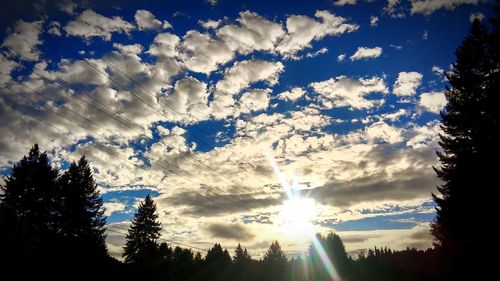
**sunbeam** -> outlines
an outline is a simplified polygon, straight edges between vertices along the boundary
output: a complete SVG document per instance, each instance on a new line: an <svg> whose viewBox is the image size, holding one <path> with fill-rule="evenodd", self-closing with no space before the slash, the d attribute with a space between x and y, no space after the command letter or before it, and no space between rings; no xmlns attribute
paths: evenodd
<svg viewBox="0 0 500 281"><path fill-rule="evenodd" d="M298 240L299 239L308 239L312 241L312 244L317 251L323 264L332 280L342 280L337 270L320 242L317 238L314 232L314 226L312 222L317 212L314 200L302 196L294 178L292 182L291 186L281 171L276 161L271 152L267 151L266 153L266 157L274 172L276 177L287 195L288 199L283 202L279 215L278 220L280 224L283 228L284 232Z"/></svg>

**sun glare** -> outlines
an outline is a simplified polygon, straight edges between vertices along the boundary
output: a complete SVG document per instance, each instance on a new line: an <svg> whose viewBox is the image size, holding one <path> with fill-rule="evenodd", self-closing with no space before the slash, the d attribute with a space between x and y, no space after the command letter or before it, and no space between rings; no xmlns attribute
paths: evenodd
<svg viewBox="0 0 500 281"><path fill-rule="evenodd" d="M281 207L278 217L279 224L280 224L287 236L291 236L297 239L307 239L314 233L312 220L313 220L316 214L316 208L313 199L298 198L294 198L285 201Z"/></svg>

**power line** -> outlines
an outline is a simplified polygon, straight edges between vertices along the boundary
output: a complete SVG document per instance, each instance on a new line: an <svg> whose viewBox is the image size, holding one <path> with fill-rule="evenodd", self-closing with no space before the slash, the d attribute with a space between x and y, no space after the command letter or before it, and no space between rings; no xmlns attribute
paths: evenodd
<svg viewBox="0 0 500 281"><path fill-rule="evenodd" d="M156 96L148 90L144 88L141 84L134 80L111 63L103 57L100 59L113 68L126 78L131 81L153 97L156 98ZM125 90L127 89L116 81L106 73L102 71L86 59L81 61L84 62L96 71L109 79L121 88ZM165 116L168 120L168 116L161 112L160 112L148 103L131 91L130 94L134 95L138 99L159 114ZM70 52L76 55L80 56L79 53L63 44L59 41L52 38L51 39L58 45ZM251 166L254 170L258 170L254 165L248 162L243 160L243 157L235 152L232 152L232 154L238 155L241 161ZM14 9L3 3L0 3L5 7L20 16L22 16ZM174 112L182 117L182 115L170 106L168 104L164 104L168 107ZM188 133L208 146L203 139L199 138L195 135L188 132ZM44 31L39 27L30 22L28 23L41 32ZM238 164L233 161L228 157L227 159L234 164L238 166ZM257 179L264 183L260 178ZM203 133L208 134L205 130ZM207 168L212 169L208 165ZM196 127L192 129L197 129Z"/></svg>
<svg viewBox="0 0 500 281"><path fill-rule="evenodd" d="M68 91L59 84L55 83L55 85L61 89L65 94L69 94L77 98L82 102L93 107L103 113L104 113L120 123L125 125L133 130L139 134L143 135L143 132L137 130L123 123L108 113L100 109L91 103L88 102L84 99L70 91ZM99 104L107 108L111 111L117 115L126 119L134 124L139 128L144 129L140 125L133 121L121 115L98 100L90 96L89 97L93 100ZM193 161L199 163L215 172L220 175L221 174L212 169L208 166L195 158L189 153L180 151L190 158L192 163L196 166L196 165ZM89 119L69 109L66 109L73 113L79 115L84 119L91 123L95 124L102 129L106 131L106 129ZM193 174L186 171L166 160L158 156L158 159L165 161L171 165L183 171L196 178ZM53 75L57 78L62 81L67 85L69 85L68 89L73 89L72 85L62 78L55 74L51 73ZM25 58L25 56L13 48L7 47L12 51L16 53L21 57ZM32 71L39 75L43 78L50 80L40 73L34 70ZM239 184L231 180L230 180L238 189ZM247 195L254 201L259 202L251 195ZM12 79L11 75L0 73L1 74ZM52 99L44 95L39 92L36 92L50 100ZM27 88L32 91L35 91L23 84L20 85ZM221 191L223 191L220 188L214 187L210 187ZM165 141L163 141L168 145L175 146ZM212 176L215 175L212 173L208 173ZM229 196L235 198L230 193ZM34 66L39 68L39 65ZM144 135L146 139L147 138L145 133ZM216 175L214 176L221 179ZM227 179L224 175L223 177ZM197 166L198 168L202 167Z"/></svg>
<svg viewBox="0 0 500 281"><path fill-rule="evenodd" d="M184 177L174 170L170 170L162 165L158 164L158 159L169 164L171 166L177 168L177 171L182 171L192 177L200 180L198 177L174 164L171 162L160 157L156 157L159 158L155 161L153 163L182 178L187 180L193 184L198 185L199 184L186 177ZM83 127L82 125L77 123L73 120L70 120L65 116L58 112L46 107L46 105L40 104L41 107L45 107L50 111L59 116L73 123L78 126L91 132L104 139L108 138L98 133L91 129ZM70 109L64 106L64 109L76 115L85 120L94 124L100 128L106 131L107 129L101 126L93 121ZM50 100L52 100L42 93L31 88L23 84L19 84L22 86ZM20 93L19 94L21 97L31 102L38 103L38 101L29 98ZM13 78L9 75L7 75L0 72L0 74L10 78ZM244 210L251 211L245 207ZM234 204L227 199L225 199L232 204ZM11 88L7 90L12 91ZM253 196L252 198L257 201ZM212 186L210 189L214 189ZM220 190L219 188L216 189Z"/></svg>
<svg viewBox="0 0 500 281"><path fill-rule="evenodd" d="M25 116L27 115L34 119L35 119L55 129L62 132L66 136L71 136L75 139L78 139L74 135L57 127L51 123L47 121L37 117L30 113L16 107L5 102L4 104L16 111L21 116ZM207 200L222 208L232 211L237 212L236 210L222 204L211 198L202 195L195 190L190 190L195 193L195 194L203 199ZM112 156L125 161L130 161L129 159L123 158L116 154L102 147L94 142L89 143L94 146L98 149ZM146 171L147 170L144 167L132 162L133 165ZM165 175L160 175L151 171L147 171L148 172L161 178ZM179 185L179 187L183 188L189 191L185 186ZM66 119L70 122L72 120ZM156 164L160 167L161 165Z"/></svg>
<svg viewBox="0 0 500 281"><path fill-rule="evenodd" d="M199 250L204 252L208 252L208 250L206 249L191 245L184 243L178 242L173 240L165 239L160 237L157 239L168 243L169 243L185 247ZM127 229L112 225L106 225L107 232L108 231L124 235L127 235L127 233L123 233L119 231L111 229L108 228L112 227L118 229L129 231Z"/></svg>

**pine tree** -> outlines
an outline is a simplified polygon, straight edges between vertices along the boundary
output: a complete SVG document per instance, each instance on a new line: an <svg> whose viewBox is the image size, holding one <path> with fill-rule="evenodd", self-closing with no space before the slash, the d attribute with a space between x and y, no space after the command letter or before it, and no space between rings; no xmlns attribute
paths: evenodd
<svg viewBox="0 0 500 281"><path fill-rule="evenodd" d="M472 24L469 34L456 51L456 60L451 73L447 75L450 87L444 92L448 103L441 115L444 134L440 135L440 144L443 151L438 153L441 166L435 169L438 176L444 182L438 189L440 196L433 195L437 206L437 214L432 226L432 233L435 238L435 244L444 256L442 260L453 260L451 266L458 270L467 268L466 263L481 257L481 244L484 239L480 234L488 217L492 220L494 202L491 195L496 185L495 164L498 159L498 139L496 135L498 131L498 77L499 67L498 56L492 52L491 37L487 27L476 19Z"/></svg>
<svg viewBox="0 0 500 281"><path fill-rule="evenodd" d="M1 263L9 269L9 264L14 265L23 263L29 267L52 261L56 262L54 247L58 230L55 223L60 217L60 200L57 183L58 170L51 167L46 153L41 153L36 143L31 149L28 156L24 156L18 163L14 164L11 174L5 178L5 184L1 186L0 198L1 228L0 250L3 257L8 258Z"/></svg>
<svg viewBox="0 0 500 281"><path fill-rule="evenodd" d="M285 273L287 262L286 254L282 250L277 240L271 244L262 261L263 265L263 280L276 280L278 281L284 279Z"/></svg>
<svg viewBox="0 0 500 281"><path fill-rule="evenodd" d="M239 264L246 265L251 259L250 255L248 253L246 247L244 250L241 246L239 242L235 250L235 255L233 259L234 263L235 264Z"/></svg>
<svg viewBox="0 0 500 281"><path fill-rule="evenodd" d="M143 202L141 202L135 215L126 237L126 243L124 249L123 257L125 258L125 262L137 264L152 260L158 257L158 250L159 246L157 240L160 235L161 226L158 220L158 215L156 211L156 206L150 195L148 194Z"/></svg>
<svg viewBox="0 0 500 281"><path fill-rule="evenodd" d="M68 170L61 175L59 182L63 199L62 213L60 218L61 230L60 234L66 242L70 252L81 260L85 259L92 260L102 259L108 256L105 241L105 227L106 221L104 216L103 203L98 190L89 165L84 156L78 162L74 162L69 166Z"/></svg>

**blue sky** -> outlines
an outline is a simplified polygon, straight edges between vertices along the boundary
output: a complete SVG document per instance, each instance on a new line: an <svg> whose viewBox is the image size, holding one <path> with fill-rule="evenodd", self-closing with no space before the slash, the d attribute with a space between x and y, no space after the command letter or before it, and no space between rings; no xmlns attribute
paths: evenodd
<svg viewBox="0 0 500 281"><path fill-rule="evenodd" d="M0 16L1 115L3 133L0 142L0 172L6 176L14 163L36 142L49 152L54 164L63 168L83 154L90 160L104 200L109 225L126 228L139 202L149 193L156 199L163 228L162 237L204 248L217 241L230 248L243 241L255 256L261 255L271 240L281 240L290 254L304 250L308 241L293 236L282 213L287 189L299 190L302 197L312 200L315 212L310 225L313 232L339 231L349 250L354 252L377 245L398 248L431 246L429 223L435 215L431 194L439 182L431 169L437 162L439 112L444 106L445 75L454 61L454 51L467 33L473 17L487 22L491 3L477 0L409 1L139 1L74 2L69 1L13 1L5 3ZM111 252L118 256L123 242L123 236L111 232L107 241ZM240 236L229 235L227 229L239 229Z"/></svg>

